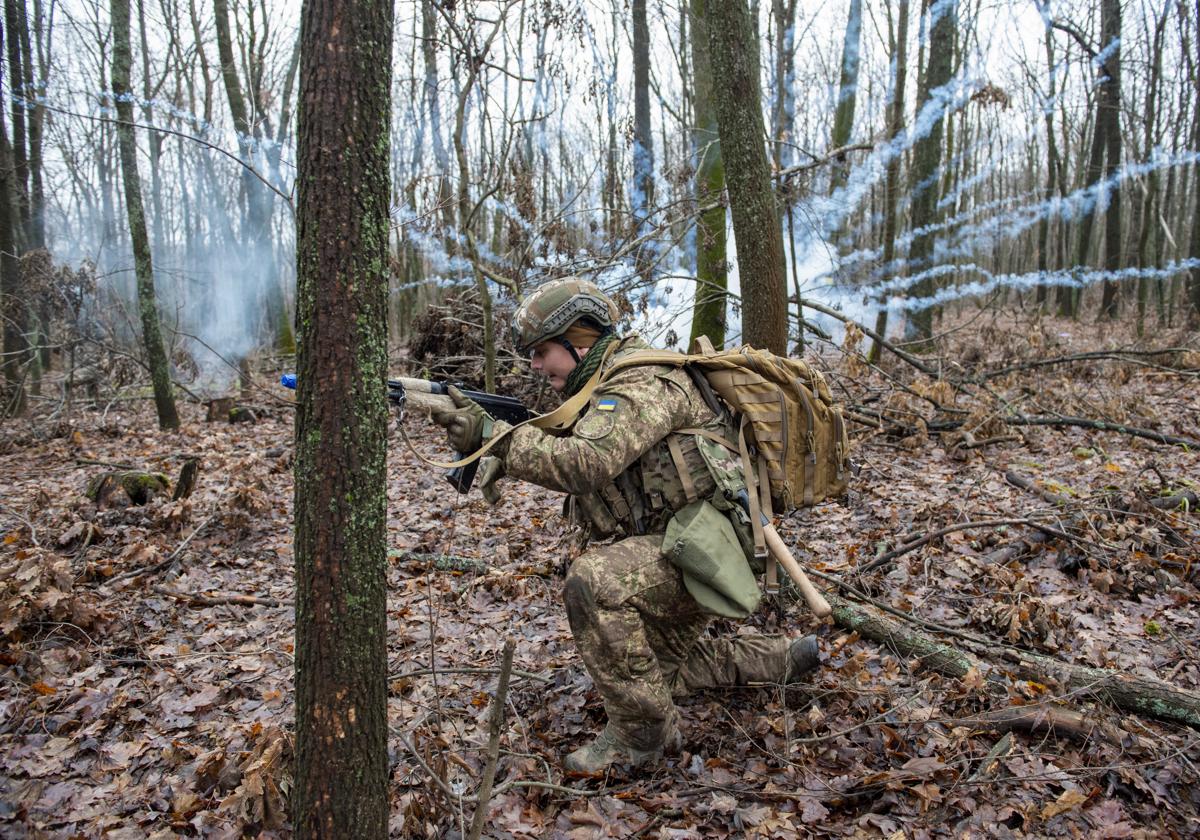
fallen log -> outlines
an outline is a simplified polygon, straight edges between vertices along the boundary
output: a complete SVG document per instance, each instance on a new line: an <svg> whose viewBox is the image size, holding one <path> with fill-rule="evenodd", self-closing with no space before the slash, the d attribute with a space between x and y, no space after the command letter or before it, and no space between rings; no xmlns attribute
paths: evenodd
<svg viewBox="0 0 1200 840"><path fill-rule="evenodd" d="M829 592L827 597L833 609L832 618L837 625L885 646L901 657L917 657L923 665L947 676L962 678L975 669L977 674L987 671L981 656L1023 679L1058 688L1064 693L1092 695L1125 711L1160 720L1184 724L1200 730L1200 695L1156 680L1132 676L1111 670L1071 664L1001 645L987 646L975 645L976 654L969 653L905 626L872 610Z"/></svg>

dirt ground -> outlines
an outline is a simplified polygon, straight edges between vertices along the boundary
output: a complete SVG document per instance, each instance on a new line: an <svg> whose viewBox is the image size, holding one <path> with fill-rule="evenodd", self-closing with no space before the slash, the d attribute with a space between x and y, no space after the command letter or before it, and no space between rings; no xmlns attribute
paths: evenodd
<svg viewBox="0 0 1200 840"><path fill-rule="evenodd" d="M454 838L471 819L500 651L508 638L516 645L497 782L484 835L497 838L954 837L1190 837L1200 835L1200 736L1194 728L1117 709L1099 693L1020 677L996 657L985 671L957 679L812 615L790 598L769 604L742 626L716 621L711 632L816 632L821 640L823 665L800 685L704 693L682 701L685 752L646 774L619 768L603 779L564 778L559 759L603 726L603 709L573 648L559 596L567 532L558 494L504 481L505 500L493 509L475 492L459 498L392 433L388 547L392 834L397 837ZM263 374L256 423L205 422L203 406L183 404L183 429L159 433L145 399L66 407L48 395L31 417L0 425L0 835L14 838L287 837L292 727L291 410ZM1141 345L1112 327L970 313L941 339L940 380L887 356L883 371L866 368L854 339L821 355L838 397L852 406L855 458L862 468L847 499L784 516L779 529L805 563L909 617L911 630L930 633L929 624L1059 659L1200 690L1199 518L1186 493L1200 492L1200 450L1094 427L1005 424L1006 417L1085 418L1193 440L1200 438L1200 340L1164 329ZM136 467L176 477L187 457L201 459L196 491L178 502L163 494L137 506L117 493L96 503L83 495L91 479L108 470ZM987 711L1022 706L1072 710L1083 714L1077 731L1042 725L1007 735L979 720ZM986 523L947 532L864 573L860 567L923 535L964 523ZM405 424L419 449L439 452L439 434L416 417ZM983 377L1005 367L1101 350L1111 354ZM1172 494L1185 500L1173 511L1153 503ZM1006 473L1030 480L1030 490L1013 486ZM1135 355L1169 346L1179 353Z"/></svg>

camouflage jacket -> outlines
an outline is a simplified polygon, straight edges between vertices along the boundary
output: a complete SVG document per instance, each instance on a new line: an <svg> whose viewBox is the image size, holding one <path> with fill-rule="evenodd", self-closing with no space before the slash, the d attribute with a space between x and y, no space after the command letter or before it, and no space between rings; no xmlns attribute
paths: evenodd
<svg viewBox="0 0 1200 840"><path fill-rule="evenodd" d="M514 431L502 447L506 475L571 494L572 519L589 530L590 539L662 533L673 512L688 504L688 488L676 467L677 459L687 465L693 496L706 499L716 486L696 443L695 434L674 434L680 430L700 428L720 432L724 426L684 368L648 365L627 368L602 383L591 396L588 406L566 433L553 434L527 425ZM635 334L622 339L607 366L634 351L648 349L648 345ZM506 430L506 424L497 423L494 435Z"/></svg>

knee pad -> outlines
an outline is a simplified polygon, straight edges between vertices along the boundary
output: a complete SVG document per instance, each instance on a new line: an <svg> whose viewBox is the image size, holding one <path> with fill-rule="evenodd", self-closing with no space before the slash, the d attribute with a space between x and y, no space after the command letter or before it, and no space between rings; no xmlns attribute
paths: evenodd
<svg viewBox="0 0 1200 840"><path fill-rule="evenodd" d="M564 587L564 598L569 625L574 636L578 637L591 622L591 616L596 612L596 602L590 582L586 576L575 574L574 569L568 577Z"/></svg>

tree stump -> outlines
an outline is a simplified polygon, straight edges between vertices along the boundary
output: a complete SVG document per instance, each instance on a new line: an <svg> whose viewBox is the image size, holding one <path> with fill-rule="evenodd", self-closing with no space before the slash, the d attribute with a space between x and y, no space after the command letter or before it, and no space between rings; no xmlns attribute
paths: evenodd
<svg viewBox="0 0 1200 840"><path fill-rule="evenodd" d="M234 406L234 401L232 397L221 397L212 399L207 402L207 407L206 422L213 422L224 419L228 419Z"/></svg>
<svg viewBox="0 0 1200 840"><path fill-rule="evenodd" d="M170 486L169 479L163 474L138 471L113 471L104 473L90 480L85 495L100 507L122 507L130 505L143 505L155 498L168 492Z"/></svg>

